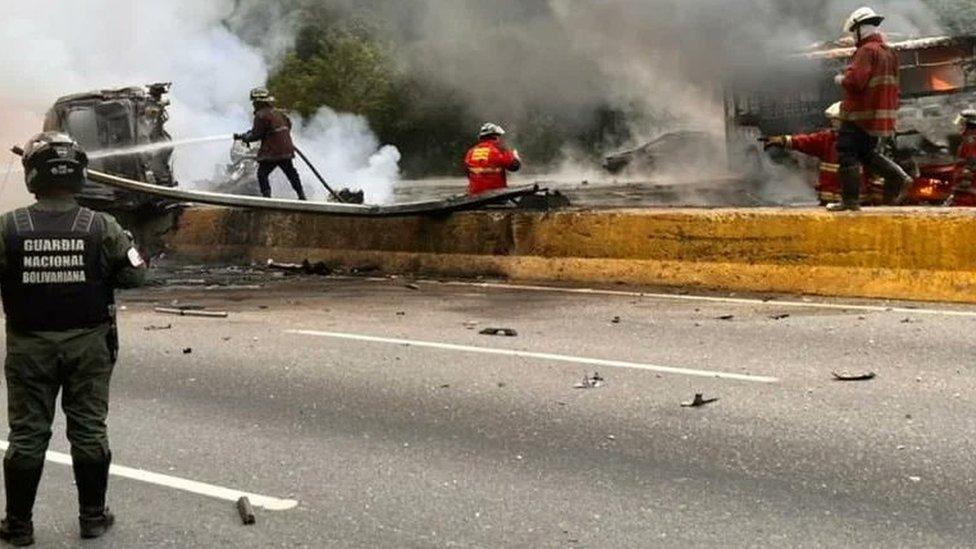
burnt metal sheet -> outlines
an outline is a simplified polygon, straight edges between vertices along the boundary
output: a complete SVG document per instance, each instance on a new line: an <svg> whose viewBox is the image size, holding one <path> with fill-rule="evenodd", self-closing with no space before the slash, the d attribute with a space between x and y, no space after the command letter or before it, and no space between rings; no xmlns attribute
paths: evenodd
<svg viewBox="0 0 976 549"><path fill-rule="evenodd" d="M314 202L235 195L155 186L96 171L89 170L89 179L110 187L177 201L231 207L353 217L390 217L424 215L439 215L480 208L488 205L501 204L526 196L537 194L541 190L537 184L493 191L474 196L461 195L441 200L405 203L386 206Z"/></svg>

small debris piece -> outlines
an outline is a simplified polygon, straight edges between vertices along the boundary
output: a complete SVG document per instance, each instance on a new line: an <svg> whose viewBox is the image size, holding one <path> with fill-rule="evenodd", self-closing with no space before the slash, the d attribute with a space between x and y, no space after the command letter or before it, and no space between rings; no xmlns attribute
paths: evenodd
<svg viewBox="0 0 976 549"><path fill-rule="evenodd" d="M612 324L620 324L621 322L621 317L619 316L615 316L611 321Z"/></svg>
<svg viewBox="0 0 976 549"><path fill-rule="evenodd" d="M585 375L582 382L575 384L574 387L576 389L595 389L601 387L605 381L600 374L597 372L592 375Z"/></svg>
<svg viewBox="0 0 976 549"><path fill-rule="evenodd" d="M847 372L833 372L832 374L837 381L843 381L847 382L852 381L866 381L871 380L877 377L877 374L873 372L869 372L860 374L854 374Z"/></svg>
<svg viewBox="0 0 976 549"><path fill-rule="evenodd" d="M715 402L719 400L719 398L713 398L705 399L702 393L697 393L692 401L682 403L681 406L687 408L693 408L702 407Z"/></svg>
<svg viewBox="0 0 976 549"><path fill-rule="evenodd" d="M173 324L168 324L164 326L162 326L152 325L144 327L145 332L146 331L154 331L171 330L173 326L171 325Z"/></svg>
<svg viewBox="0 0 976 549"><path fill-rule="evenodd" d="M723 315L716 318L717 320L730 321L734 319L736 315L732 315L731 314L727 315Z"/></svg>
<svg viewBox="0 0 976 549"><path fill-rule="evenodd" d="M406 284L404 287L411 290L418 291L421 289L419 285L411 283L410 284Z"/></svg>
<svg viewBox="0 0 976 549"><path fill-rule="evenodd" d="M407 314L403 311L398 311L397 313L396 311L396 316L404 316Z"/></svg>
<svg viewBox="0 0 976 549"><path fill-rule="evenodd" d="M606 439L611 441L615 441L616 439L615 435L610 434L612 435L606 435Z"/></svg>
<svg viewBox="0 0 976 549"><path fill-rule="evenodd" d="M332 269L322 261L312 263L306 258L301 264L281 263L277 263L272 259L268 259L267 266L270 269L282 271L286 273L326 276L332 274Z"/></svg>
<svg viewBox="0 0 976 549"><path fill-rule="evenodd" d="M770 316L770 319L775 320L781 320L785 319L790 318L790 314L783 313L785 314L779 314Z"/></svg>
<svg viewBox="0 0 976 549"><path fill-rule="evenodd" d="M439 387L441 389L449 389L451 387L450 384L444 384Z"/></svg>
<svg viewBox="0 0 976 549"><path fill-rule="evenodd" d="M170 279L165 281L165 284L169 286L199 286L206 285L207 281L204 279Z"/></svg>
<svg viewBox="0 0 976 549"><path fill-rule="evenodd" d="M507 328L486 328L479 332L482 335L494 336L517 337L518 335L517 331L513 329Z"/></svg>
<svg viewBox="0 0 976 549"><path fill-rule="evenodd" d="M503 382L498 382L497 384L498 388L503 388L507 386L507 384Z"/></svg>
<svg viewBox="0 0 976 549"><path fill-rule="evenodd" d="M219 311L208 311L192 309L158 307L154 309L156 313L169 314L183 316L207 318L226 318L229 316L227 312Z"/></svg>
<svg viewBox="0 0 976 549"><path fill-rule="evenodd" d="M188 347L183 349L183 354L191 354L192 352L192 348Z"/></svg>
<svg viewBox="0 0 976 549"><path fill-rule="evenodd" d="M236 505L237 505L238 512L243 525L251 525L255 524L256 520L255 514L252 505L247 497L245 496L239 498Z"/></svg>
<svg viewBox="0 0 976 549"><path fill-rule="evenodd" d="M474 330L477 326L480 323L476 321L467 321L463 323L464 327L469 330Z"/></svg>
<svg viewBox="0 0 976 549"><path fill-rule="evenodd" d="M922 481L922 478L918 476L910 476L909 475L908 480L914 483L918 483Z"/></svg>

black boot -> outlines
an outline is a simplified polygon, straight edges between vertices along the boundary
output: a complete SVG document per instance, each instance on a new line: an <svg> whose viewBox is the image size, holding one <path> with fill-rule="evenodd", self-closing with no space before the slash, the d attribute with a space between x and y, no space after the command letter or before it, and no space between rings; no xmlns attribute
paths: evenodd
<svg viewBox="0 0 976 549"><path fill-rule="evenodd" d="M105 460L92 462L73 459L73 466L78 492L80 513L79 520L81 537L87 539L97 538L106 533L114 523L114 516L105 505L108 476L111 459L110 453Z"/></svg>
<svg viewBox="0 0 976 549"><path fill-rule="evenodd" d="M32 513L37 491L43 468L43 463L35 467L18 467L12 464L9 459L4 459L4 481L6 493L6 517L0 524L0 539L14 546L22 547L34 544Z"/></svg>
<svg viewBox="0 0 976 549"><path fill-rule="evenodd" d="M860 205L861 172L858 166L852 166L848 167L841 167L838 173L840 181L842 194L842 198L840 202L827 205L827 210L832 212L853 211L860 211Z"/></svg>

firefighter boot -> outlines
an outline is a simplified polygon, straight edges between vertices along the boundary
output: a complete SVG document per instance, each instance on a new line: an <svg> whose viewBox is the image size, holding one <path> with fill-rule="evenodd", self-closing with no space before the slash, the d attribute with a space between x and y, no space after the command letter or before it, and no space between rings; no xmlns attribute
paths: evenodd
<svg viewBox="0 0 976 549"><path fill-rule="evenodd" d="M884 179L884 195L883 200L886 205L899 205L905 202L914 180L907 173L904 169L891 159L879 153L875 153L871 155L869 166L873 172L880 176Z"/></svg>
<svg viewBox="0 0 976 549"><path fill-rule="evenodd" d="M854 211L859 211L860 207L859 202L860 198L861 172L857 165L848 167L841 167L838 173L841 185L842 197L840 202L827 205L827 211L833 212Z"/></svg>
<svg viewBox="0 0 976 549"><path fill-rule="evenodd" d="M82 461L77 459L73 460L73 468L77 486L80 512L79 519L81 537L85 539L98 538L107 532L114 523L114 516L105 505L105 500L111 456L110 453L106 460L100 461Z"/></svg>
<svg viewBox="0 0 976 549"><path fill-rule="evenodd" d="M34 543L32 516L32 512L42 471L43 465L25 468L15 467L9 460L5 459L3 464L6 495L6 517L0 524L0 539L11 545L19 547L29 546Z"/></svg>

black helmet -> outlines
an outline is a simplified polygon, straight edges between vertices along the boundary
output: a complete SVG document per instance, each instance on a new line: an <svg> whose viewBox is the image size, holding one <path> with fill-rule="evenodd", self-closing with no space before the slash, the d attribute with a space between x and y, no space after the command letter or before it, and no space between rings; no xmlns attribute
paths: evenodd
<svg viewBox="0 0 976 549"><path fill-rule="evenodd" d="M27 188L33 194L53 189L60 189L80 193L86 180L88 163L88 157L84 150L68 135L58 132L45 132L32 137L25 146L22 160L24 168Z"/></svg>

